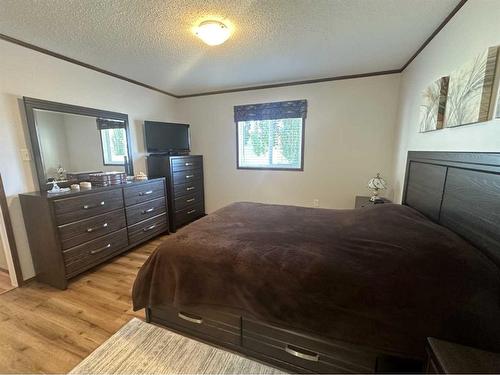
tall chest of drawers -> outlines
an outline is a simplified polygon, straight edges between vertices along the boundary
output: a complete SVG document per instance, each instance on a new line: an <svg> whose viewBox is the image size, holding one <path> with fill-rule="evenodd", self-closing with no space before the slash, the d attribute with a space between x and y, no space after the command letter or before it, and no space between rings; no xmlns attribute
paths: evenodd
<svg viewBox="0 0 500 375"><path fill-rule="evenodd" d="M150 178L165 177L168 191L167 198L168 206L170 231L175 232L178 228L195 220L205 215L204 194L203 156L199 155L180 156L154 155L154 154L147 157L148 174Z"/></svg>
<svg viewBox="0 0 500 375"><path fill-rule="evenodd" d="M43 192L19 194L30 247L37 275L37 279L60 289L66 288L69 279L155 236L168 231L167 199L165 182L164 178L152 180L72 192L51 195Z"/></svg>

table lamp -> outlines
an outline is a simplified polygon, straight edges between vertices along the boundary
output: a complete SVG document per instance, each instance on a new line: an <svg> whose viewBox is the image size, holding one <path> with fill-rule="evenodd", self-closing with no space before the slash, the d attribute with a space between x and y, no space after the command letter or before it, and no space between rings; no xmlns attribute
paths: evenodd
<svg viewBox="0 0 500 375"><path fill-rule="evenodd" d="M380 199L378 195L380 190L384 190L387 188L387 184L385 180L381 177L379 173L377 173L376 177L371 178L368 183L368 187L373 190L373 193L370 199L372 202L378 200L376 199Z"/></svg>

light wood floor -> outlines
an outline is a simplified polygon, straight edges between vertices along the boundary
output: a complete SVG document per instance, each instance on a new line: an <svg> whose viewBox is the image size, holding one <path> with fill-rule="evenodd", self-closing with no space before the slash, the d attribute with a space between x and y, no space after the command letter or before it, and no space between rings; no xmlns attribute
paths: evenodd
<svg viewBox="0 0 500 375"><path fill-rule="evenodd" d="M37 282L33 282L24 287L15 289L0 296L0 373L65 373L69 371L133 317L143 318L144 311L133 312L131 308L131 288L139 268L161 241L161 237L145 244L96 268L91 270L70 282L67 290L61 291Z"/></svg>
<svg viewBox="0 0 500 375"><path fill-rule="evenodd" d="M8 273L2 270L0 270L0 294L1 294L14 288L11 283L10 277Z"/></svg>

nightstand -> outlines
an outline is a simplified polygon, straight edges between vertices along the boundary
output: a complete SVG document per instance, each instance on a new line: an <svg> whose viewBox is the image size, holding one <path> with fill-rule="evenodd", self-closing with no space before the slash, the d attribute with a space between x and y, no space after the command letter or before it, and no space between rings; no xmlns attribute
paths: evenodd
<svg viewBox="0 0 500 375"><path fill-rule="evenodd" d="M376 204L381 204L381 202L375 203L371 201L369 196L356 196L355 201L355 208L360 208L373 205ZM385 198L381 197L381 198L383 201L383 203L391 203L391 201Z"/></svg>
<svg viewBox="0 0 500 375"><path fill-rule="evenodd" d="M453 373L500 373L500 353L494 353L481 350L433 338L427 338L427 351L428 357L426 369L426 373L442 373L446 374Z"/></svg>

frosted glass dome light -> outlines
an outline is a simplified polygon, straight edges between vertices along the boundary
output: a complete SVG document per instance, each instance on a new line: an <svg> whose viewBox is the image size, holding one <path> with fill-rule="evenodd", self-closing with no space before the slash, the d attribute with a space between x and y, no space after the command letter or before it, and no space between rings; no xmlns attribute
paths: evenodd
<svg viewBox="0 0 500 375"><path fill-rule="evenodd" d="M204 21L197 27L195 33L202 41L211 46L219 45L225 42L229 38L231 33L229 28L221 22L217 21Z"/></svg>

